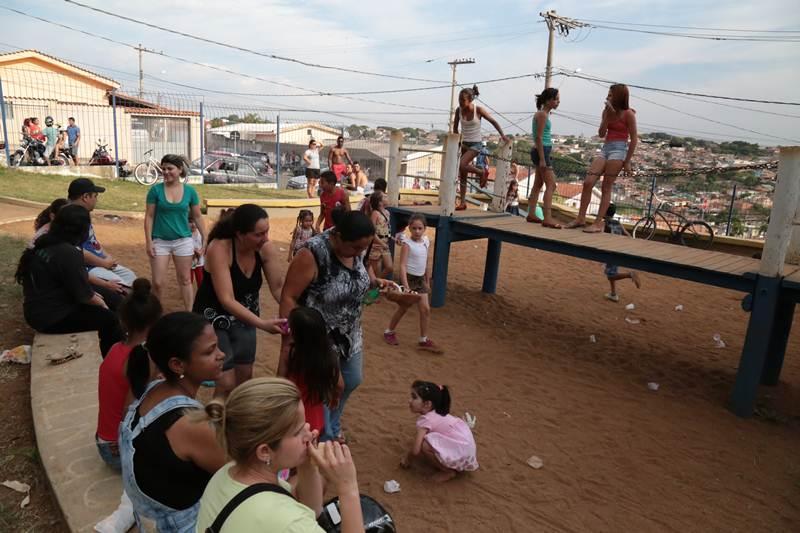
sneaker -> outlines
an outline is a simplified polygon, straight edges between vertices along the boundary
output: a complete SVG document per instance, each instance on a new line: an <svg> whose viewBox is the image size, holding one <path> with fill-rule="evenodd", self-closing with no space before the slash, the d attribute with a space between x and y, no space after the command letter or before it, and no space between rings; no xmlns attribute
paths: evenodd
<svg viewBox="0 0 800 533"><path fill-rule="evenodd" d="M390 345L399 345L399 341L398 340L395 332L391 332L391 333L384 332L383 336L386 343Z"/></svg>
<svg viewBox="0 0 800 533"><path fill-rule="evenodd" d="M440 354L444 353L444 350L436 344L430 339L427 339L426 341L418 343L418 349L428 351L433 353Z"/></svg>
<svg viewBox="0 0 800 533"><path fill-rule="evenodd" d="M606 299L613 302L619 302L619 298L620 299L618 295L614 293L606 293L605 296Z"/></svg>

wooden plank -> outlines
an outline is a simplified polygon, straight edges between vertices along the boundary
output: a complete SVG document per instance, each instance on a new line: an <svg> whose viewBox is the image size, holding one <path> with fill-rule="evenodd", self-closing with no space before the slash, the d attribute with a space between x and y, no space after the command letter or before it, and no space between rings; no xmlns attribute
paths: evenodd
<svg viewBox="0 0 800 533"><path fill-rule="evenodd" d="M760 261L756 259L745 257L740 257L738 261L724 266L725 270L730 273L745 274L751 272L757 272L759 267Z"/></svg>
<svg viewBox="0 0 800 533"><path fill-rule="evenodd" d="M696 262L694 266L708 270L715 270L719 267L727 263L731 262L732 256L727 254L716 254L703 260Z"/></svg>

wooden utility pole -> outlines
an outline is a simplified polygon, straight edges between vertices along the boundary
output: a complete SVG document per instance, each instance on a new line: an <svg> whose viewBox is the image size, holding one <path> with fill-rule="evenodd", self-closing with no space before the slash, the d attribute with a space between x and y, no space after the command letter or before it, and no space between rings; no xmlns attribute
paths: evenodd
<svg viewBox="0 0 800 533"><path fill-rule="evenodd" d="M474 64L475 60L472 58L464 58L460 59L456 59L447 63L451 65L452 73L451 94L449 120L448 132L453 132L453 125L455 105L456 69L457 65L466 64Z"/></svg>
<svg viewBox="0 0 800 533"><path fill-rule="evenodd" d="M587 27L587 24L565 17L558 16L555 10L539 13L543 17L547 25L549 34L548 39L547 60L546 65L545 88L551 87L553 53L555 37L555 32L558 31L560 35L567 36L570 30L578 28Z"/></svg>

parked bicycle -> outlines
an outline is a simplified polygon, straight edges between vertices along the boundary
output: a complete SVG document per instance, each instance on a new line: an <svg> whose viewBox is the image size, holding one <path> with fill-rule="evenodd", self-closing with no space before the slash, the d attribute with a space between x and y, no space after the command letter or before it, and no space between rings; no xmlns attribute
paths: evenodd
<svg viewBox="0 0 800 533"><path fill-rule="evenodd" d="M714 232L711 226L703 220L690 219L667 208L667 203L653 193L651 202L656 203L655 211L637 221L633 228L632 233L633 238L651 240L656 233L657 228L668 229L670 241L676 241L686 246L703 249L709 249L712 245L714 237Z"/></svg>
<svg viewBox="0 0 800 533"><path fill-rule="evenodd" d="M134 177L138 183L149 186L163 179L163 173L159 161L152 157L153 149L150 149L143 154L147 157L147 161L138 164L134 169ZM188 171L187 175L181 178L182 183L188 183Z"/></svg>

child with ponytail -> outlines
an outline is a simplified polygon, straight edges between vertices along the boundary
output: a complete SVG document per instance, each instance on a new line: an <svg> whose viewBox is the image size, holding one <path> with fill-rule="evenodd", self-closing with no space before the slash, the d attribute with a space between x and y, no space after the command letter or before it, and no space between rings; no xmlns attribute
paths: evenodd
<svg viewBox="0 0 800 533"><path fill-rule="evenodd" d="M476 445L470 428L463 420L449 414L451 402L450 392L446 385L440 385L430 382L417 380L412 383L409 404L411 412L420 415L416 423L417 430L413 445L401 461L402 468L409 468L413 458L419 458L440 471L434 476L434 481L442 482L450 480L460 472L477 470Z"/></svg>

